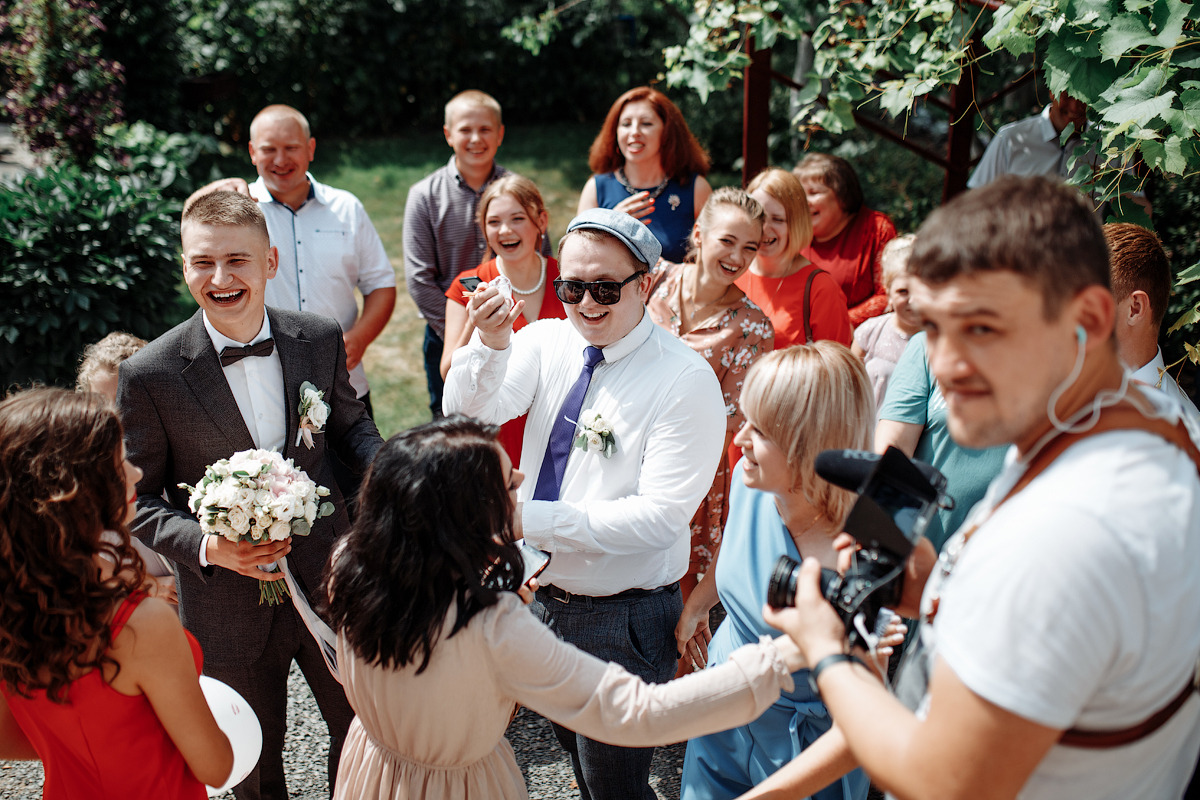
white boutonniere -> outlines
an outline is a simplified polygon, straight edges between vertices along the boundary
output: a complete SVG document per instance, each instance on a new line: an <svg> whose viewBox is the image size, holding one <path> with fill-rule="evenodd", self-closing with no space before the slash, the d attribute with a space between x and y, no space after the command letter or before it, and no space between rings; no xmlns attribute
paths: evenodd
<svg viewBox="0 0 1200 800"><path fill-rule="evenodd" d="M610 458L616 451L617 447L615 438L611 425L594 409L583 411L579 424L580 431L572 445L586 452L599 452L606 458Z"/></svg>
<svg viewBox="0 0 1200 800"><path fill-rule="evenodd" d="M314 446L313 434L321 433L328 419L330 408L328 404L323 401L323 392L306 380L300 386L300 404L298 410L300 415L299 428L296 443L297 447L302 440L310 450Z"/></svg>

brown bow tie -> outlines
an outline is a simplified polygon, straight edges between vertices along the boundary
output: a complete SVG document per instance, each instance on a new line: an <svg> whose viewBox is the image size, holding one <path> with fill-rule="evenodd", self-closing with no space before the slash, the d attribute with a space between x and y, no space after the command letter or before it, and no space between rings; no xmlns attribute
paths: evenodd
<svg viewBox="0 0 1200 800"><path fill-rule="evenodd" d="M269 357L274 351L274 341L272 337L258 343L241 347L225 347L220 354L220 360L223 368L232 365L247 357Z"/></svg>

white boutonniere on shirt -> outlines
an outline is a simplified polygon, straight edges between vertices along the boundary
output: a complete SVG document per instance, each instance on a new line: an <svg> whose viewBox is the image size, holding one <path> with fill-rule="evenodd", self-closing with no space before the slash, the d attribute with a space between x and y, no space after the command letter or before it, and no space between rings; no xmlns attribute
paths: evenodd
<svg viewBox="0 0 1200 800"><path fill-rule="evenodd" d="M302 440L310 450L314 446L313 435L322 432L327 421L330 410L329 406L323 399L323 392L319 390L310 382L306 381L301 384L300 391L300 404L298 409L300 416L298 433L296 441L297 447Z"/></svg>
<svg viewBox="0 0 1200 800"><path fill-rule="evenodd" d="M590 409L583 412L578 424L580 431L572 445L586 452L599 452L606 458L610 458L617 450L616 440L611 426L595 409Z"/></svg>

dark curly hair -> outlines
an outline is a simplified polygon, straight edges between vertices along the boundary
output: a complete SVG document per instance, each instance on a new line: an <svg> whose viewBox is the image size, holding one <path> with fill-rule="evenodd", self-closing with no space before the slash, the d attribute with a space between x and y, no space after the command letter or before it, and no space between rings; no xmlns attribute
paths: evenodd
<svg viewBox="0 0 1200 800"><path fill-rule="evenodd" d="M687 125L678 107L662 93L648 86L642 86L627 91L613 103L599 132L589 150L589 166L593 173L600 174L611 172L624 165L624 160L617 143L617 129L621 113L627 104L645 100L654 108L664 125L661 142L660 156L663 172L683 184L694 175L707 175L710 167L710 158Z"/></svg>
<svg viewBox="0 0 1200 800"><path fill-rule="evenodd" d="M43 689L54 702L65 702L69 683L90 669L119 666L107 653L112 644L109 620L118 602L145 582L144 568L131 543L125 523L127 493L121 462L122 427L116 413L103 396L54 388L38 388L17 393L0 402L0 679L8 691L25 696ZM101 554L122 568L103 581L95 557Z"/></svg>
<svg viewBox="0 0 1200 800"><path fill-rule="evenodd" d="M427 667L453 602L456 618L447 639L466 626L474 614L498 601L497 591L518 589L523 568L512 525L513 506L501 465L497 428L457 414L405 431L389 439L378 452L365 477L359 496L360 505L354 527L333 551L325 585L328 600L325 608L330 624L344 636L355 653L366 662L387 668L418 664L418 674Z"/></svg>

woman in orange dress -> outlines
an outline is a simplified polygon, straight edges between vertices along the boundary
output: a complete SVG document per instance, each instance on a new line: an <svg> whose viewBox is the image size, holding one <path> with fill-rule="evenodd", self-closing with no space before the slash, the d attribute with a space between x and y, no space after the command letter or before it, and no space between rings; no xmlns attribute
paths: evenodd
<svg viewBox="0 0 1200 800"><path fill-rule="evenodd" d="M765 209L764 233L755 262L738 280L738 285L752 301L766 312L774 325L777 349L819 340L834 340L848 347L852 344L852 331L845 298L835 279L801 254L813 238L813 229L802 183L794 175L778 168L768 168L754 177L747 190Z"/></svg>
<svg viewBox="0 0 1200 800"><path fill-rule="evenodd" d="M720 381L727 411L726 450L743 421L739 402L743 380L750 365L775 345L772 325L766 314L745 295L735 283L755 260L763 230L763 210L760 204L741 190L727 187L716 190L702 209L691 234L691 251L685 264L664 263L648 303L648 312L655 323L677 336L708 361ZM721 538L728 512L729 464L722 458L710 490L691 521L691 560L681 585L685 600L702 576L708 572Z"/></svg>
<svg viewBox="0 0 1200 800"><path fill-rule="evenodd" d="M126 526L133 516L140 470L125 459L121 425L111 406L100 395L45 388L22 392L0 403L0 585L4 594L0 607L0 759L42 759L45 767L44 799L123 800L161 798L204 800L206 783L219 787L228 778L234 762L230 744L212 716L198 682L201 657L197 643L184 631L171 605L144 593L145 575Z"/></svg>
<svg viewBox="0 0 1200 800"><path fill-rule="evenodd" d="M542 196L533 182L519 175L509 174L493 182L484 193L479 203L477 218L494 258L474 269L464 271L451 284L447 292L445 343L440 369L443 379L449 370L454 352L469 341L474 329L468 319L466 303L478 282L490 282L502 276L511 283L513 300L524 300L525 310L513 321L514 332L539 319L565 318L565 310L551 287L559 275L557 260L541 256L541 243L548 230L548 217ZM526 416L522 415L503 424L499 440L514 463L520 463Z"/></svg>

